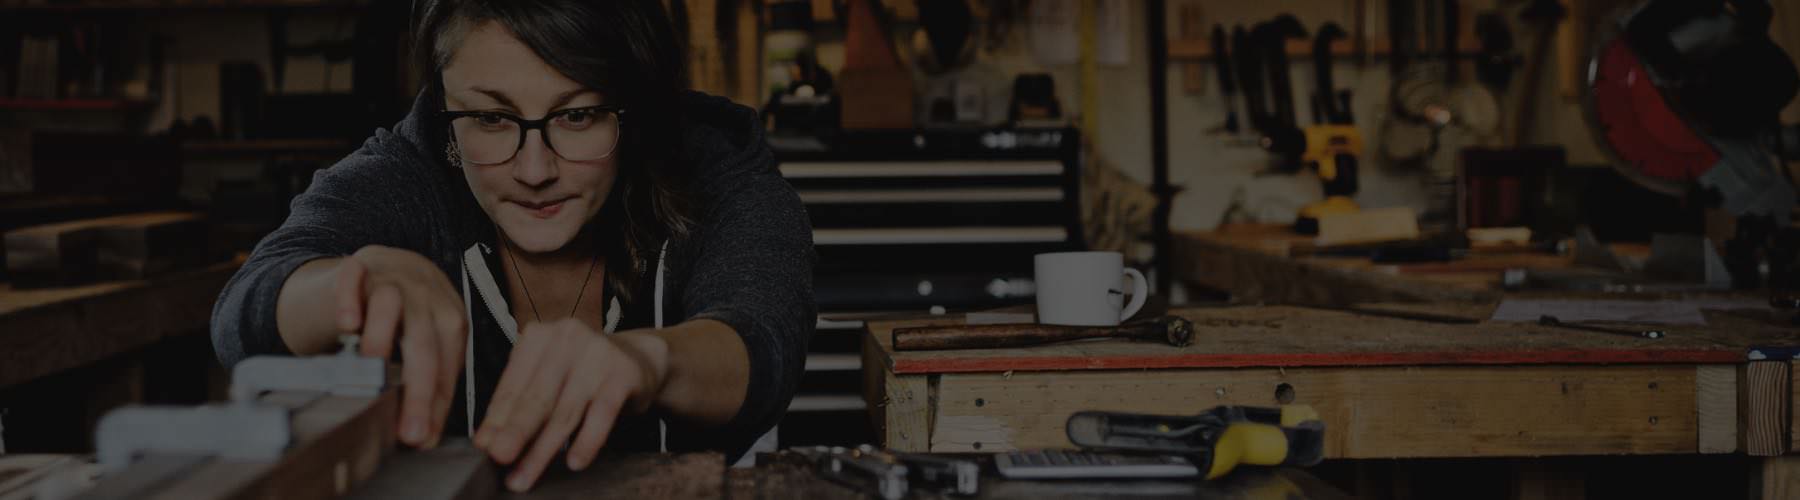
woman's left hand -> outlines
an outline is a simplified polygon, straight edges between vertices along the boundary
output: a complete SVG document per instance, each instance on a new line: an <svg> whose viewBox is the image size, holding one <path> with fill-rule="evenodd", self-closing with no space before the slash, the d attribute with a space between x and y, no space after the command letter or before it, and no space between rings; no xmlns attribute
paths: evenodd
<svg viewBox="0 0 1800 500"><path fill-rule="evenodd" d="M645 332L627 332L614 335L601 334L576 319L528 325L520 335L473 442L501 465L516 465L506 483L514 491L528 491L565 443L570 444L566 459L570 469L581 470L593 461L622 412L642 413L656 400L668 375L668 343L661 338Z"/></svg>

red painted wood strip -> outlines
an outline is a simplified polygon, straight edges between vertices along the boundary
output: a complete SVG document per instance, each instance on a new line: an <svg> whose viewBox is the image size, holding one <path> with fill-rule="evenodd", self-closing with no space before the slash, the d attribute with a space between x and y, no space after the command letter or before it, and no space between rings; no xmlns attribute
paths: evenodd
<svg viewBox="0 0 1800 500"><path fill-rule="evenodd" d="M1109 357L1029 356L912 359L894 359L892 368L895 374L1075 370L1130 369L1289 367L1340 367L1426 365L1534 365L1557 364L1641 364L1672 363L1687 364L1740 363L1745 361L1745 353L1739 350L1700 349L1680 350L1617 349L1613 350L1596 350L1421 352L1230 354L1202 354L1167 356L1113 356Z"/></svg>

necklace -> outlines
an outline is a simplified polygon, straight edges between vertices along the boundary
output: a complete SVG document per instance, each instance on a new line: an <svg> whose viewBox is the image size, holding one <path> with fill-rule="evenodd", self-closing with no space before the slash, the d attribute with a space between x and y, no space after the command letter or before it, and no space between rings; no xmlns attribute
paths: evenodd
<svg viewBox="0 0 1800 500"><path fill-rule="evenodd" d="M542 321L522 272L516 261L516 250L509 247L507 253L508 258L520 283L536 321ZM591 259L589 267L568 317L574 317L578 309L590 281L598 260L598 253Z"/></svg>

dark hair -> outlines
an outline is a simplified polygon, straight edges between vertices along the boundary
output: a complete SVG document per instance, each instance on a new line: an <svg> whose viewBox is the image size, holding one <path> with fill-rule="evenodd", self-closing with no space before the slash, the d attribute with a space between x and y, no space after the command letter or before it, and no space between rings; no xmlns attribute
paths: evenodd
<svg viewBox="0 0 1800 500"><path fill-rule="evenodd" d="M608 258L623 257L633 265L608 267L628 270L613 279L620 294L629 296L633 285L646 270L643 264L665 238L686 236L693 222L686 190L689 174L675 159L682 138L682 95L686 88L683 52L661 0L429 0L415 10L413 50L421 77L441 95L443 91L441 73L466 32L483 22L492 21L502 25L552 67L570 79L603 93L611 103L627 109L619 151L619 178L601 211L615 216L601 218L601 225L618 229L618 245L608 245Z"/></svg>

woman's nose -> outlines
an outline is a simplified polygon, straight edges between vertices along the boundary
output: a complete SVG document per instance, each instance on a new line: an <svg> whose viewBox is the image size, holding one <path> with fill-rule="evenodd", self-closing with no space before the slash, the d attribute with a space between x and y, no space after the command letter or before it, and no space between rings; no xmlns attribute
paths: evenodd
<svg viewBox="0 0 1800 500"><path fill-rule="evenodd" d="M558 178L558 173L554 153L549 150L542 139L542 132L538 130L528 131L521 149L516 156L513 171L514 179L521 183L533 187L541 187L554 182Z"/></svg>

